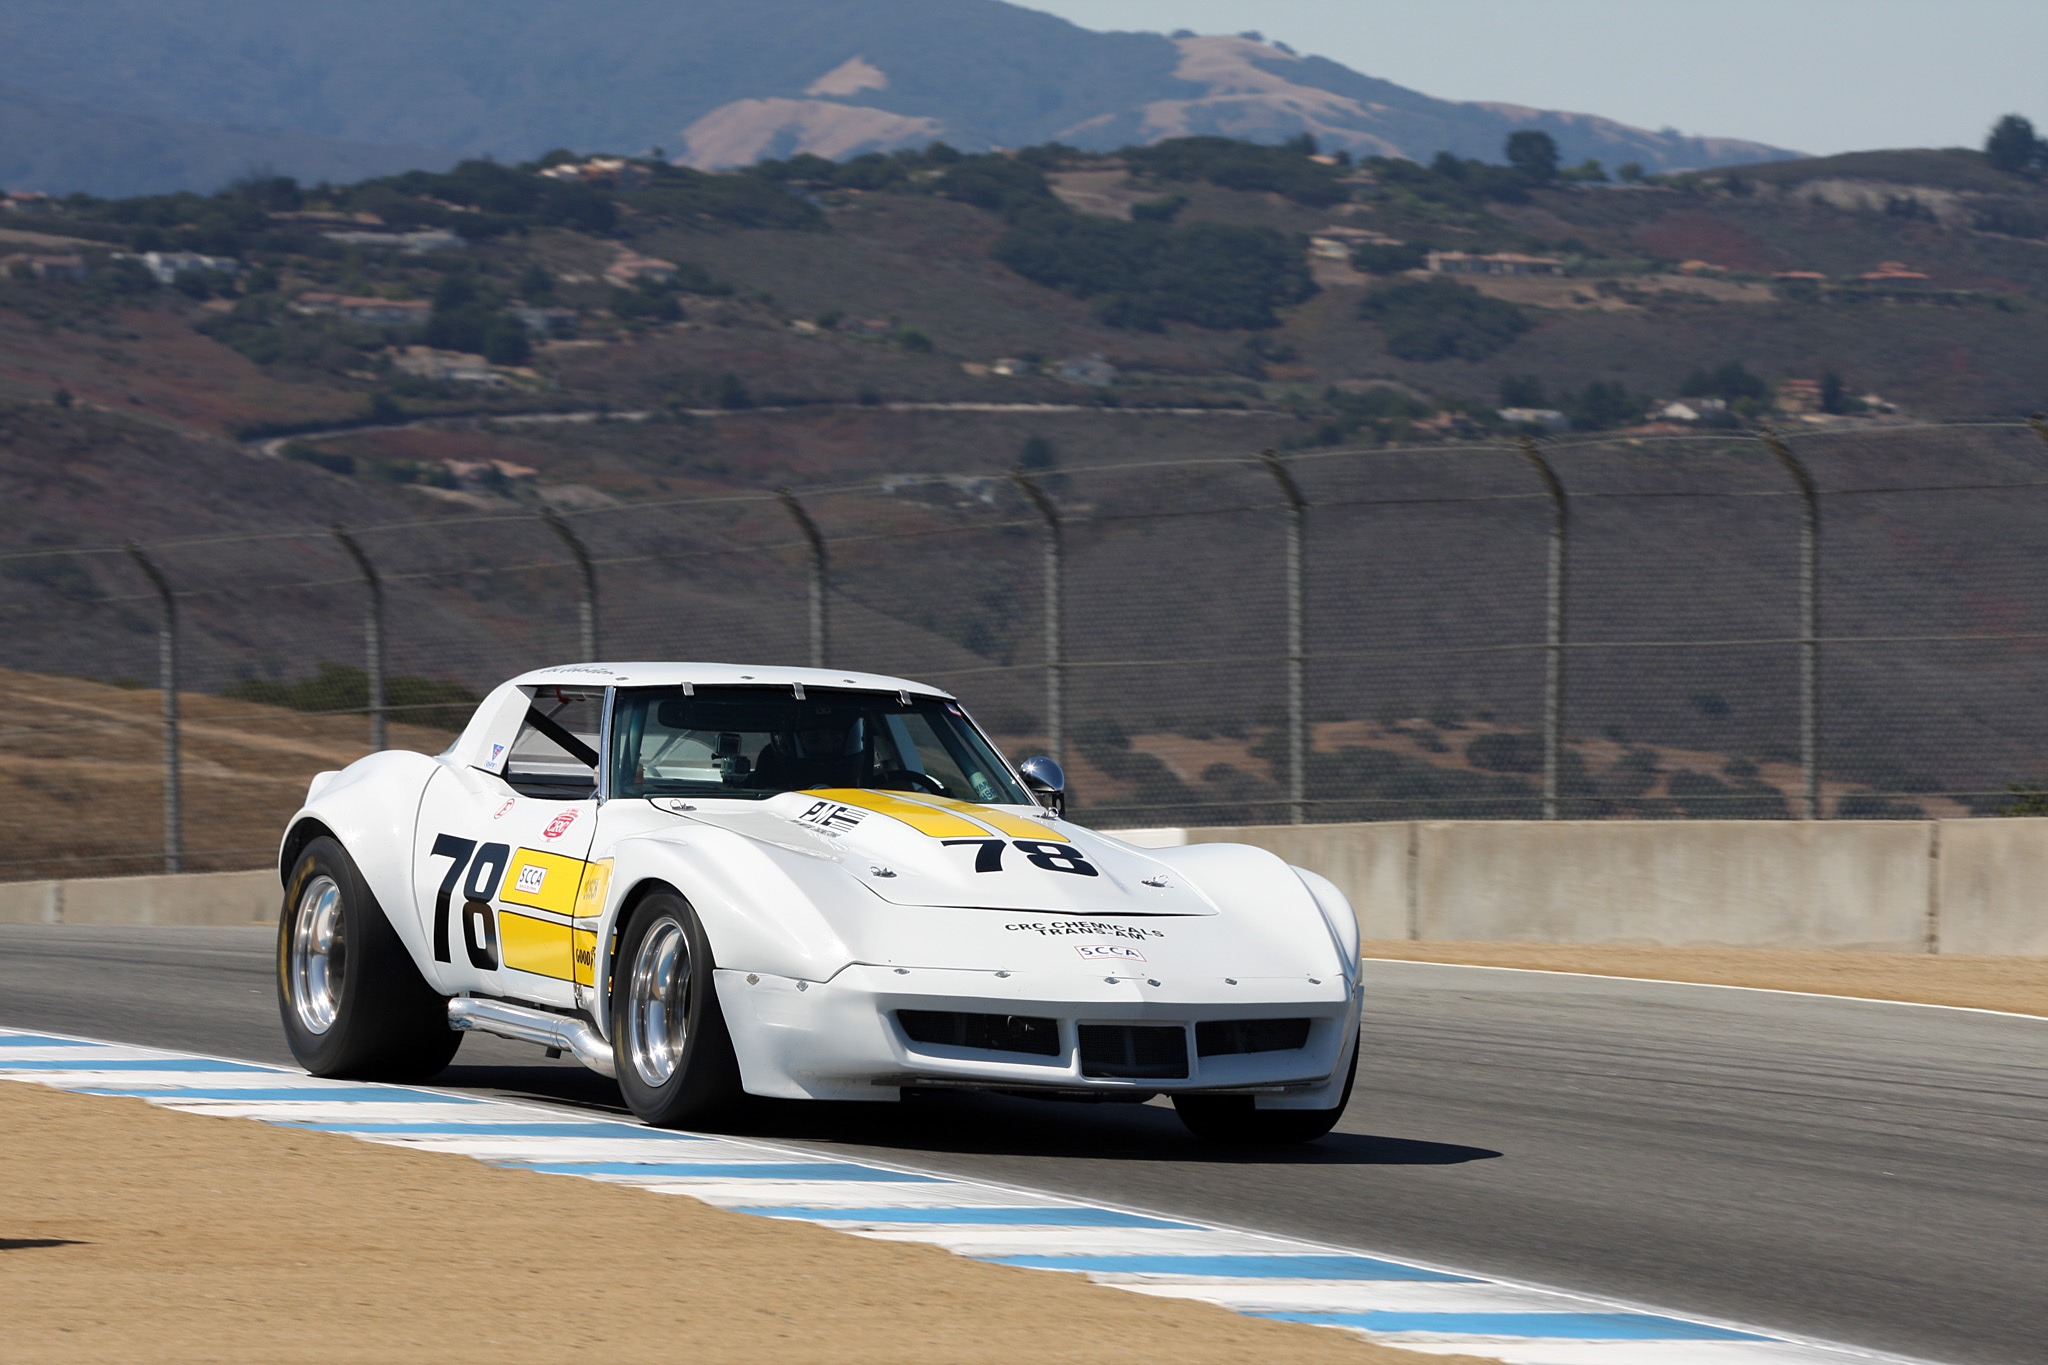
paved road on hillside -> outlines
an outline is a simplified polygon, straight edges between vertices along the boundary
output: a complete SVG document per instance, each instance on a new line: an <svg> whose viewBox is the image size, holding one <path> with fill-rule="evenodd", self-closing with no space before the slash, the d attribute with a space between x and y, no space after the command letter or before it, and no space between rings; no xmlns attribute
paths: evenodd
<svg viewBox="0 0 2048 1365"><path fill-rule="evenodd" d="M897 1106L772 1106L742 1130L764 1138L1399 1254L1962 1365L2039 1365L2048 1344L2048 1020L1611 980L1386 963L1368 966L1367 1042L1354 1101L1338 1132L1309 1148L1277 1153L1210 1150L1188 1140L1169 1109L944 1095ZM0 927L0 1022L289 1064L272 1002L270 930ZM609 1082L525 1046L474 1036L439 1083L571 1105L617 1108Z"/></svg>

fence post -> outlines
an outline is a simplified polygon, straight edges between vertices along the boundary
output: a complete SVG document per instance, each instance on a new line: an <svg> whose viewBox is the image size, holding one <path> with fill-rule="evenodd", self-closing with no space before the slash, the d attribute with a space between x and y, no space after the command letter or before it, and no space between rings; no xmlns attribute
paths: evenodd
<svg viewBox="0 0 2048 1365"><path fill-rule="evenodd" d="M1524 436L1520 441L1521 452L1544 484L1553 509L1549 536L1546 596L1546 663L1543 740L1542 819L1558 820L1565 698L1565 663L1564 652L1567 617L1566 577L1568 561L1569 511L1566 493L1557 475L1532 438Z"/></svg>
<svg viewBox="0 0 2048 1365"><path fill-rule="evenodd" d="M1047 527L1042 575L1044 598L1048 749L1052 758L1064 769L1066 765L1064 712L1063 583L1063 526L1055 504L1022 468L1012 470L1012 477L1043 518Z"/></svg>
<svg viewBox="0 0 2048 1365"><path fill-rule="evenodd" d="M183 871L183 853L179 724L179 671L176 606L168 580L137 541L129 540L125 549L159 594L161 605L161 622L159 640L160 687L163 695L162 710L164 770L164 872L175 874Z"/></svg>
<svg viewBox="0 0 2048 1365"><path fill-rule="evenodd" d="M583 543L553 507L544 505L540 512L550 528L564 542L578 565L582 581L582 594L579 606L580 645L583 661L594 662L599 658L597 579L594 565Z"/></svg>
<svg viewBox="0 0 2048 1365"><path fill-rule="evenodd" d="M776 490L777 496L796 522L809 544L809 635L810 665L815 668L826 668L829 651L827 556L825 543L813 520L788 487Z"/></svg>
<svg viewBox="0 0 2048 1365"><path fill-rule="evenodd" d="M1801 657L1800 674L1800 740L1805 818L1815 820L1822 818L1819 774L1820 714L1820 610L1818 578L1820 535L1818 491L1808 471L1776 432L1766 429L1760 438L1797 485L1802 501L1799 596Z"/></svg>
<svg viewBox="0 0 2048 1365"><path fill-rule="evenodd" d="M1308 504L1293 476L1272 448L1261 452L1262 462L1279 485L1288 505L1285 566L1287 633L1287 702L1289 733L1289 775L1288 798L1291 824L1306 823L1306 771L1308 735L1305 707L1305 593L1304 534Z"/></svg>
<svg viewBox="0 0 2048 1365"><path fill-rule="evenodd" d="M331 527L334 536L354 562L362 576L367 590L364 628L367 695L372 751L388 749L384 628L384 601L380 579L367 555L340 522Z"/></svg>

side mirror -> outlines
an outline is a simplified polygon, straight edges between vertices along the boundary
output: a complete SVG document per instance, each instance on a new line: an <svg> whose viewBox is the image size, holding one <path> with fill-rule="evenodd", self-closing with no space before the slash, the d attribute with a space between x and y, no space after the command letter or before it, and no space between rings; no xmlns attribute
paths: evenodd
<svg viewBox="0 0 2048 1365"><path fill-rule="evenodd" d="M1064 815L1066 779L1060 765L1049 756L1036 756L1023 761L1018 768L1028 790L1044 805L1056 814Z"/></svg>

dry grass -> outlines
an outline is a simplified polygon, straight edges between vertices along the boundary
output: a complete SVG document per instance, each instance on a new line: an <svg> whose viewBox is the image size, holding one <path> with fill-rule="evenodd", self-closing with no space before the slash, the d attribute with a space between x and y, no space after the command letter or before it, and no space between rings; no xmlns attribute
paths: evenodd
<svg viewBox="0 0 2048 1365"><path fill-rule="evenodd" d="M1363 945L1366 957L1749 987L2003 1011L2048 1016L2048 958L1930 955L1696 947L1621 947L1502 942L1434 942L1372 941Z"/></svg>
<svg viewBox="0 0 2048 1365"><path fill-rule="evenodd" d="M0 792L15 815L0 863L0 880L119 875L160 871L163 821L161 693L0 669ZM318 716L193 693L180 693L187 871L264 866L315 773L344 766L369 752L367 720L360 716ZM445 731L395 724L390 731L391 746L436 753L449 742Z"/></svg>

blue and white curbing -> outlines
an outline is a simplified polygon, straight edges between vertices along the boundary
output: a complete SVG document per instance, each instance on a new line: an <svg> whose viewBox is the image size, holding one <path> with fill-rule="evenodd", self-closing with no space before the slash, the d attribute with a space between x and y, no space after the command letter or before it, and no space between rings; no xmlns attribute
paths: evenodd
<svg viewBox="0 0 2048 1365"><path fill-rule="evenodd" d="M961 1255L1008 1265L1083 1274L1096 1282L1159 1297L1197 1299L1253 1316L1326 1325L1416 1352L1486 1356L1516 1365L1835 1365L1902 1358L1555 1291L1395 1258L871 1163L838 1161L764 1143L651 1129L627 1121L581 1117L538 1106L415 1087L326 1081L289 1069L57 1035L0 1029L0 1077L84 1093L137 1097L184 1111L346 1134L366 1141L464 1155L495 1164L684 1195L739 1213L812 1222L870 1238L935 1244Z"/></svg>

